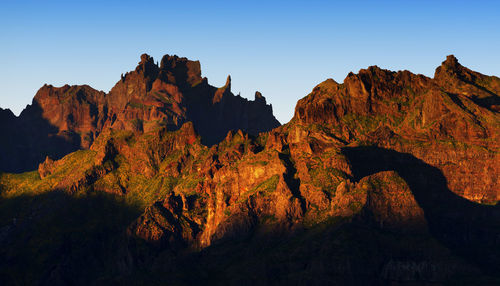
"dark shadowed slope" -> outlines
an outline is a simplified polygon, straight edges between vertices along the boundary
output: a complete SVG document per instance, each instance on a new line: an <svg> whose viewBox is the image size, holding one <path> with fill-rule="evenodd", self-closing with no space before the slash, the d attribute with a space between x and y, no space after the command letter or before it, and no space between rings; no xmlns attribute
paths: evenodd
<svg viewBox="0 0 500 286"><path fill-rule="evenodd" d="M355 180L359 181L364 177L384 171L394 171L406 181L419 205L423 210L428 224L433 235L454 251L479 265L492 275L500 272L500 247L498 239L500 235L500 207L480 204L472 202L455 194L449 190L446 178L439 169L427 164L411 155L387 149L375 147L348 147L343 150L351 164Z"/></svg>

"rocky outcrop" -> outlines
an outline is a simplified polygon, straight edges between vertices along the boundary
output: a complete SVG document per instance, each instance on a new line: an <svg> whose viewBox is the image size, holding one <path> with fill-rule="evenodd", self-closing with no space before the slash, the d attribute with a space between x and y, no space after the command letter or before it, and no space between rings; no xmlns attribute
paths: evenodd
<svg viewBox="0 0 500 286"><path fill-rule="evenodd" d="M497 95L500 94L500 78L493 76L487 76L463 67L453 55L449 55L442 65L436 69L434 77L435 81L448 92L462 95L470 99L480 106L499 112L500 110L500 100Z"/></svg>

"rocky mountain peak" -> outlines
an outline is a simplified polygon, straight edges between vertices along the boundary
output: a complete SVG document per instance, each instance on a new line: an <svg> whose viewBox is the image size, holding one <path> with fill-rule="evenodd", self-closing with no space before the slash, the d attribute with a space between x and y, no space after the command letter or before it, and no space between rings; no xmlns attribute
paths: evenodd
<svg viewBox="0 0 500 286"><path fill-rule="evenodd" d="M232 76L228 75L225 85L217 90L213 98L213 103L217 103L221 101L225 96L228 96L232 94L231 91L231 77Z"/></svg>
<svg viewBox="0 0 500 286"><path fill-rule="evenodd" d="M174 83L180 86L193 85L198 83L202 80L201 73L201 67L199 61L192 61L184 57L179 57L176 55L170 55L166 54L162 59L160 63L160 78L168 82Z"/></svg>
<svg viewBox="0 0 500 286"><path fill-rule="evenodd" d="M266 104L266 99L262 94L261 92L257 91L256 90L254 98L255 102Z"/></svg>
<svg viewBox="0 0 500 286"><path fill-rule="evenodd" d="M147 54L142 54L140 58L140 61L137 66L136 71L143 74L143 75L151 80L155 79L157 77L159 70L158 66L155 63L153 57L152 57Z"/></svg>
<svg viewBox="0 0 500 286"><path fill-rule="evenodd" d="M227 91L231 91L231 77L229 74L226 80L225 86L223 86L229 90Z"/></svg>
<svg viewBox="0 0 500 286"><path fill-rule="evenodd" d="M462 66L454 55L448 55L446 58L438 68L437 66L435 73L434 78L439 80L440 79L448 77L463 77L465 74L467 69Z"/></svg>
<svg viewBox="0 0 500 286"><path fill-rule="evenodd" d="M461 65L459 63L457 58L453 55L449 55L445 58L447 59L442 63L442 66L453 68L461 67Z"/></svg>
<svg viewBox="0 0 500 286"><path fill-rule="evenodd" d="M16 117L13 112L9 109L4 109L0 107L0 120L10 120L15 118Z"/></svg>
<svg viewBox="0 0 500 286"><path fill-rule="evenodd" d="M140 60L139 64L152 63L154 64L154 60L153 57L149 56L149 55L145 53L140 56L141 62Z"/></svg>
<svg viewBox="0 0 500 286"><path fill-rule="evenodd" d="M498 112L500 109L500 99L498 95L500 92L500 80L498 77L485 75L466 68L460 64L455 56L449 55L443 63L436 69L433 81L446 90L447 92L464 96L472 100L477 104L490 110Z"/></svg>

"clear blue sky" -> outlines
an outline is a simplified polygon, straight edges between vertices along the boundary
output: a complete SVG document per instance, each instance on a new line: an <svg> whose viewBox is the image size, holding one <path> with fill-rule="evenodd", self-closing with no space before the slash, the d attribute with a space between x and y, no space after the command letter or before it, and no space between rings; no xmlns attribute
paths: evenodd
<svg viewBox="0 0 500 286"><path fill-rule="evenodd" d="M255 91L259 89L273 106L275 115L284 124L292 117L296 101L309 93L315 85L330 77L341 83L348 72L374 65L393 70L405 69L431 76L447 54L454 53L462 64L486 74L500 75L500 1L273 1L173 1L20 1L0 0L0 107L11 109L17 114L29 103L36 92L45 83L60 86L66 84L88 84L97 89L108 91L120 79L120 74L135 68L141 53L145 52L159 60L163 54L174 54L201 61L203 76L207 76L211 85L222 86L228 74L232 76L233 92L252 99Z"/></svg>

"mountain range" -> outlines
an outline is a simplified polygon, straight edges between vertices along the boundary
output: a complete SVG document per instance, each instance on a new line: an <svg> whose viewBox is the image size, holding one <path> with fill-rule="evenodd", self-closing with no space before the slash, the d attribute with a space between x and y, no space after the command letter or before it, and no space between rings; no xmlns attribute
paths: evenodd
<svg viewBox="0 0 500 286"><path fill-rule="evenodd" d="M165 55L158 66L150 55L144 54L135 70L125 74L121 78L108 94L85 85L56 87L45 85L37 92L32 102L17 118L8 110L0 109L2 138L0 156L0 170L14 172L33 170L47 155L56 160L73 151L89 148L100 133L107 128L132 131L141 133L164 127L171 131L179 128L184 123L189 121L194 123L205 144L212 145L222 140L229 130L245 129L249 134L257 135L260 131L267 131L280 125L272 114L272 108L258 91L253 102L231 93L231 79L229 75L225 86L218 88L209 85L207 79L201 77L200 62L174 56Z"/></svg>
<svg viewBox="0 0 500 286"><path fill-rule="evenodd" d="M500 79L464 68L453 55L448 56L431 78L406 71L393 72L374 66L347 75L342 84L330 78L315 86L309 94L297 102L293 118L282 126L272 114L272 108L258 91L253 102L231 93L231 77L222 88L213 87L201 75L200 62L164 55L159 65L145 53L134 71L124 74L108 94L86 86L43 86L19 117L0 108L0 237L0 280L5 285L325 285L492 285L500 283L500 168Z"/></svg>

